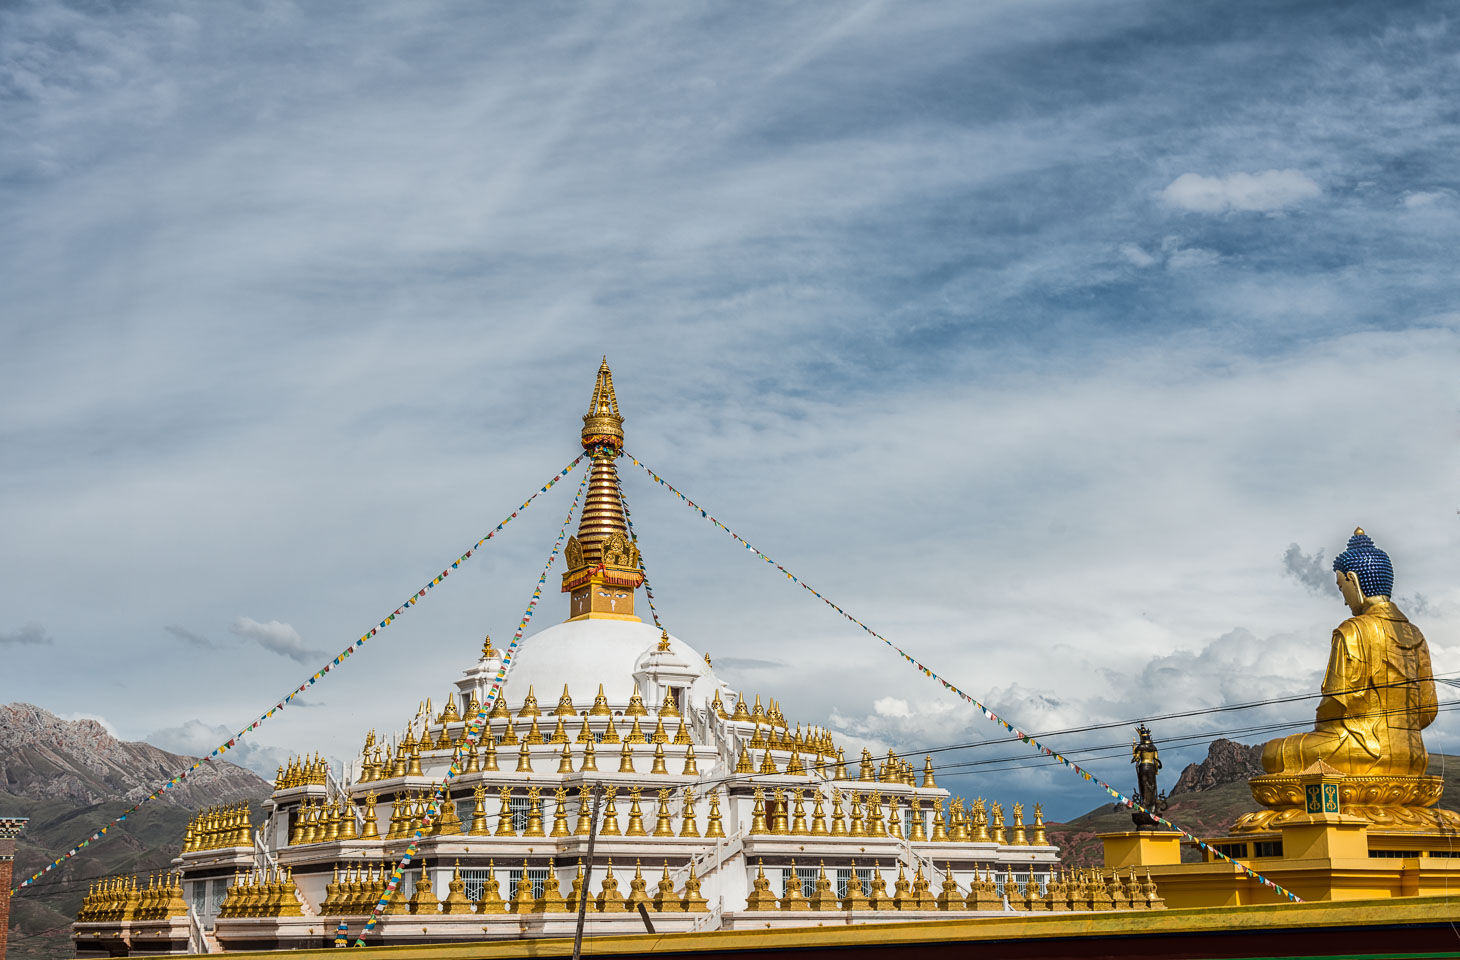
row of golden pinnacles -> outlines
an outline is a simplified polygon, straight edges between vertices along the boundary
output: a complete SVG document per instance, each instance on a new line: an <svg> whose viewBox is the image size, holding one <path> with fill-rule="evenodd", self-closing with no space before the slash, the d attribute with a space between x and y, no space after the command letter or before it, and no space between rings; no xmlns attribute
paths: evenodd
<svg viewBox="0 0 1460 960"><path fill-rule="evenodd" d="M301 902L293 878L292 867L274 868L263 871L251 871L245 874L236 874L218 914L219 918L250 917L282 917L303 916Z"/></svg>
<svg viewBox="0 0 1460 960"><path fill-rule="evenodd" d="M292 758L284 765L279 767L274 789L283 789L309 785L326 785L327 779L328 763L316 753L312 758Z"/></svg>
<svg viewBox="0 0 1460 960"><path fill-rule="evenodd" d="M91 884L76 918L78 922L92 922L151 921L186 915L187 907L179 874L167 873L161 875L149 874L145 888L140 885L138 876L107 878Z"/></svg>
<svg viewBox="0 0 1460 960"><path fill-rule="evenodd" d="M469 764L483 763L474 756L478 748L494 755L496 746L529 746L570 743L566 719L580 716L566 686L553 716L557 718L553 732L545 737L537 720L543 715L531 690L516 718L529 724L520 737L504 701L499 700L474 748L468 741L468 723L456 712L454 696L448 695L446 709L417 736L414 722L395 746L377 744L375 731L369 733L363 750L360 783L420 774L421 753L470 751ZM812 757L819 773L847 780L844 753L834 745L830 733L812 728L803 733L799 724L793 734L776 704L767 712L757 696L753 711L746 708L744 698L738 699L735 714L727 714L717 692L711 705L720 719L751 723L756 729L746 748L750 752L778 751L792 754L787 773L805 773L804 757ZM636 687L628 707L617 716L631 720L630 728L621 736L600 684L594 707L581 713L582 722L573 743L686 744L693 743L672 692L666 693L652 734L645 734L639 720L650 716ZM900 763L892 752L873 777L871 757L864 752L861 779L911 783L911 765ZM323 780L303 780L281 767L275 789L286 789ZM607 718L605 729L597 735L590 730L589 718ZM664 725L665 718L678 722L672 738ZM479 709L474 696L468 706L468 716L473 716ZM495 731L495 720L505 720L500 736ZM429 699L421 708L428 717L432 711ZM451 726L460 723L460 728L453 733ZM775 761L762 758L762 766ZM836 772L827 767L835 762Z"/></svg>
<svg viewBox="0 0 1460 960"><path fill-rule="evenodd" d="M535 883L528 873L528 862L523 861L522 874L510 899L503 899L493 859L479 884L480 894L474 899L470 898L457 861L444 901L436 899L425 864L410 897L393 897L386 912L390 915L427 915L564 913L576 911L585 883L585 870L581 859L569 893L563 896L551 859L544 877ZM610 857L597 894L589 893L588 909L606 913L638 910L638 905L663 913L707 913L707 901L701 893L701 883L691 862L683 890L675 890L667 859L656 889L651 895L639 860L627 894L620 891ZM348 865L342 875L337 866L320 907L322 916L363 916L372 912L380 899L386 895L389 866L385 863Z"/></svg>
<svg viewBox="0 0 1460 960"><path fill-rule="evenodd" d="M821 791L812 791L813 811L808 825L805 806L805 790L777 788L773 791L773 813L768 815L764 788L755 787L750 834L883 838L904 838L898 798L888 797L889 812L884 823L882 812L882 793L877 789L864 794L855 790L849 791L850 817L842 809L843 792L833 788L831 822L828 828ZM965 810L963 798L954 798L949 817L945 819L941 801L934 802L931 832L924 827L921 798L914 796L909 803L911 814L906 839L913 842L989 842L1011 846L1044 846L1048 844L1041 804L1035 804L1032 837L1025 829L1022 804L1013 804L1012 837L1006 834L1003 806L993 803L993 826L991 831L983 798L977 798L970 811Z"/></svg>
<svg viewBox="0 0 1460 960"><path fill-rule="evenodd" d="M834 789L829 825L821 792L813 791L810 819L806 810L806 790L777 788L772 792L772 813L768 815L765 789L755 787L751 835L904 838L903 819L896 798L890 798L884 822L881 791L849 792L850 817L843 807L843 792ZM487 815L485 786L477 784L473 791L473 808L470 823L462 822L454 801L441 803L436 820L423 832L425 836L565 837L590 835L589 786L579 787L576 826L569 830L568 789L556 788L552 832L546 832L542 789L532 785L524 792L528 802L525 827L519 832L514 823L514 787L504 784L497 792L499 808L494 819ZM956 797L946 820L941 802L934 803L931 832L924 825L921 800L915 796L909 805L912 813L905 839L914 842L990 842L1005 846L1048 845L1041 805L1035 804L1033 825L1026 831L1022 804L1013 804L1012 832L1006 831L1003 806L993 803L992 829L981 797L966 811L962 799ZM636 785L623 790L629 801L627 826L620 827L618 806L619 786L607 785L602 815L601 836L725 838L719 792L710 792L708 824L703 835L698 827L694 789L684 790L678 831L673 828L672 791L664 787L656 792L655 828L651 833L644 826L643 788ZM341 799L334 804L306 804L290 835L290 846L379 837L374 793L367 795L362 828L357 828L354 810ZM412 837L425 818L433 791L420 790L393 800L385 840Z"/></svg>
<svg viewBox="0 0 1460 960"><path fill-rule="evenodd" d="M597 743L620 745L620 772L637 772L635 746L655 745L651 773L668 775L663 746L670 745L687 747L683 775L698 775L693 743L682 721L672 739L660 723L649 737L638 728L637 720L628 736L620 738L612 726L598 741L588 732L585 720L584 730L574 742L583 746L584 759L580 771L597 771ZM538 733L531 733L520 740L510 729L502 738L484 737L480 744L462 744L466 757L461 773L501 772L498 745L518 747L515 772L534 773L531 747L546 744L561 747L559 773L575 772L571 764L572 753L566 732L560 729L546 740ZM394 759L370 760L362 763L359 784L423 775L420 751L404 747L405 742ZM798 771L789 771L805 773L804 766Z"/></svg>
<svg viewBox="0 0 1460 960"><path fill-rule="evenodd" d="M1075 871L1068 881L1054 874L1042 890L1031 873L1021 885L1010 867L1001 888L992 871L977 870L966 894L954 878L951 864L936 898L920 863L910 882L905 868L898 864L898 875L890 894L878 861L869 886L863 886L856 861L851 862L844 893L836 894L823 861L809 894L792 859L780 898L772 892L764 861L759 862L745 909L760 912L767 910L1004 910L1004 899L1012 910L1089 910L1166 909L1149 872L1143 882L1132 869L1124 882L1116 870L1107 878L1101 870Z"/></svg>
<svg viewBox="0 0 1460 960"><path fill-rule="evenodd" d="M776 898L760 860L746 911L953 911L1001 911L1008 908L1027 911L1084 911L1134 909L1165 909L1149 871L1142 882L1132 869L1126 881L1114 870L1108 878L1099 870L1076 870L1067 882L1058 873L1051 877L1042 890L1031 874L1021 886L1010 868L1001 886L991 871L977 870L966 894L955 880L950 863L936 898L920 863L911 882L901 864L893 889L889 892L877 861L868 886L864 886L854 860L845 882L845 893L836 894L822 861L811 891L807 892L793 860L784 874L783 894Z"/></svg>
<svg viewBox="0 0 1460 960"><path fill-rule="evenodd" d="M182 849L185 853L253 845L252 827L247 803L241 802L225 806L205 808L191 819L185 830Z"/></svg>

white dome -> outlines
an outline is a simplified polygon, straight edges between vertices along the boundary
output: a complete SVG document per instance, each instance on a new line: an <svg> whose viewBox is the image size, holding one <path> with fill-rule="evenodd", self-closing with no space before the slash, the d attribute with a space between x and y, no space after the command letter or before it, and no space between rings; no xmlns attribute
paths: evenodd
<svg viewBox="0 0 1460 960"><path fill-rule="evenodd" d="M524 639L509 673L505 692L507 705L515 711L525 698L530 685L542 709L549 712L557 702L565 683L580 713L592 706L600 682L610 705L627 705L634 688L633 675L644 653L658 648L660 630L644 622L598 619L587 619L557 624ZM719 684L701 654L679 639L670 636L671 650L687 663L696 676L690 690L690 703L700 706L711 701Z"/></svg>

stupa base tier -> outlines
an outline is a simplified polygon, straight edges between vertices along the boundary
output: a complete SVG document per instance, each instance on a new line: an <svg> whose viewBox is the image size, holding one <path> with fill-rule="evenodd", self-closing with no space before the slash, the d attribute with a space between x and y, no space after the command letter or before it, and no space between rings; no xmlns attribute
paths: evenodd
<svg viewBox="0 0 1460 960"><path fill-rule="evenodd" d="M962 959L973 954L991 960L1087 960L1094 957L1151 958L1213 958L1394 956L1397 943L1406 955L1453 955L1452 905L1443 897L1158 911L946 917L936 919L909 916L893 920L842 913L774 918L749 914L725 914L725 930L645 933L637 914L613 918L624 928L591 927L582 954L605 960L634 960L671 954L679 960L707 960L770 951L780 960L853 960L917 955L922 960ZM550 922L568 927L560 936L555 927L485 940L478 917L470 917L478 936L452 944L448 955L462 960L500 960L521 955L523 938L538 938L530 949L537 958L569 957L572 953L571 916ZM422 960L441 956L444 938L422 939L417 921L413 940L409 929L414 917L390 917L354 956L356 960L384 958L375 948L390 947L390 960ZM297 945L299 960L329 960L333 934L321 936L318 919L305 918ZM226 949L237 952L248 941L231 938ZM299 926L302 918L288 918L289 929ZM81 951L82 956L107 956L99 951Z"/></svg>

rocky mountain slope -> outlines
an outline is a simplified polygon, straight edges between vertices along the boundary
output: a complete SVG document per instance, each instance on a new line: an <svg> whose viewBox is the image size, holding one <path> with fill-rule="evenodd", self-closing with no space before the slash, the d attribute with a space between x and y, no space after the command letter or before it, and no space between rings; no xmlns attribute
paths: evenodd
<svg viewBox="0 0 1460 960"><path fill-rule="evenodd" d="M15 865L16 883L58 856L194 761L145 743L117 741L95 720L66 721L28 703L0 705L0 816L25 816L32 820L18 841ZM165 869L178 850L187 821L199 807L246 800L256 803L267 796L272 786L251 772L224 761L213 761L193 773L183 783L144 808L100 842L12 899L9 957L17 960L70 957L69 927L90 879L108 874Z"/></svg>

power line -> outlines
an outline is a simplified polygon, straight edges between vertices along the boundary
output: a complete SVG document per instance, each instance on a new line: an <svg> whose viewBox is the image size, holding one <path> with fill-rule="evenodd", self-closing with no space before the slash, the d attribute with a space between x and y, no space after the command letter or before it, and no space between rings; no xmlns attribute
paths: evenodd
<svg viewBox="0 0 1460 960"><path fill-rule="evenodd" d="M1258 725L1221 731L1212 731L1175 737L1160 741L1161 745L1206 743L1229 736L1275 732L1286 729L1296 729L1310 726L1311 721L1300 721ZM934 765L935 772L1008 763L1013 765L1000 768L1006 770L1043 766L1056 762L1042 756L1036 757L1024 753L1010 756ZM1126 755L1130 744L1116 743L1071 748L1060 751L1067 756L1080 755L1090 760ZM1441 701L1437 704L1437 712L1451 712L1460 707L1460 699ZM1385 716L1408 712L1395 710L1371 715ZM1118 751L1103 757L1093 755L1112 750Z"/></svg>
<svg viewBox="0 0 1460 960"><path fill-rule="evenodd" d="M1370 690L1386 689L1413 685L1424 681L1418 680L1408 680L1380 685L1367 685L1324 693L1292 695L1187 711L1183 711L1032 733L1031 738L1039 739L1136 725L1174 719L1180 719L1320 698ZM910 750L908 756L918 753L929 754L1013 742L1022 742L1020 737L1006 737L964 742ZM1460 680L1442 679L1451 676L1460 676L1458 672L1434 677L1437 682L1460 687ZM1300 723L1311 724L1311 719Z"/></svg>

